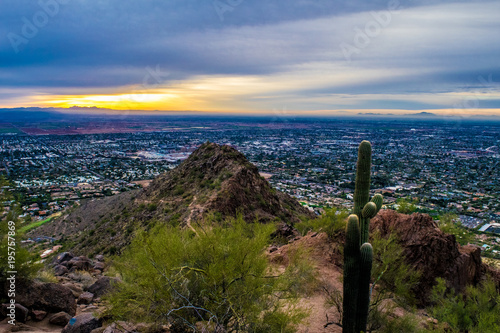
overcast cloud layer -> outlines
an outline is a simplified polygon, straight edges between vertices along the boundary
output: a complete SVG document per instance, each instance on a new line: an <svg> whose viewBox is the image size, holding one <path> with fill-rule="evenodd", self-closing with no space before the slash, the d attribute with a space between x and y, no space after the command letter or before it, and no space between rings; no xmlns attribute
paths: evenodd
<svg viewBox="0 0 500 333"><path fill-rule="evenodd" d="M70 96L78 102L79 95L128 94L132 91L157 94L155 108L164 109L269 111L274 109L301 110L394 109L411 110L448 109L495 114L500 106L500 1L371 1L368 5L365 1L249 0L182 0L176 1L154 0L141 1L123 0L3 0L0 5L0 107L45 105L50 96ZM161 104L169 98L176 102Z"/></svg>

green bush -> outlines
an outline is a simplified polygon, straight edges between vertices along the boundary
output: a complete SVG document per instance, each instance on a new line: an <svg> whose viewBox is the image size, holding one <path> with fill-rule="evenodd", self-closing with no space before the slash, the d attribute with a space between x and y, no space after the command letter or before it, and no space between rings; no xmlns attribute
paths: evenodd
<svg viewBox="0 0 500 333"><path fill-rule="evenodd" d="M309 283L311 276L303 271L312 271L311 266L307 269L299 265L291 265L282 275L272 271L265 255L265 249L269 241L269 237L274 229L273 225L246 224L241 217L224 223L183 230L163 225L156 226L148 233L140 233L121 257L117 259L116 268L120 273L123 281L114 293L109 296L111 307L107 314L116 319L171 324L176 331L193 330L197 324L203 323L209 327L217 326L231 332L293 332L296 324L306 315L293 304L298 292L289 286Z"/></svg>
<svg viewBox="0 0 500 333"><path fill-rule="evenodd" d="M416 317L410 314L403 315L405 316L392 319L387 318L386 322L382 329L378 330L377 333L423 333L427 331L420 327L418 320Z"/></svg>
<svg viewBox="0 0 500 333"><path fill-rule="evenodd" d="M349 214L346 210L339 210L336 208L327 208L324 213L320 216L314 219L309 219L295 224L295 228L303 235L310 231L321 232L326 232L330 238L334 238L337 234L345 229L346 224L346 220Z"/></svg>
<svg viewBox="0 0 500 333"><path fill-rule="evenodd" d="M11 275L6 272L12 271L16 271L16 280L30 280L35 277L36 274L42 265L34 263L34 258L25 248L21 247L21 240L22 234L16 232L20 229L19 222L9 213L7 217L4 221L0 221L0 290L5 290L6 279ZM9 229L9 221L14 222L15 233L15 245L12 241L12 238L9 239L9 233L12 229ZM13 253L15 251L15 262L12 267L9 264L9 254ZM0 298L0 302L5 302L8 295L6 295L2 292Z"/></svg>
<svg viewBox="0 0 500 333"><path fill-rule="evenodd" d="M457 242L462 245L466 245L474 240L474 234L461 225L458 215L450 213L447 213L439 216L439 221L437 222L439 229L445 233L455 235Z"/></svg>
<svg viewBox="0 0 500 333"><path fill-rule="evenodd" d="M386 238L381 237L379 231L371 234L371 240L374 250L374 258L372 270L372 279L376 287L377 292L372 297L372 303L376 305L380 304L383 300L391 298L395 300L398 305L408 308L414 306L416 302L413 290L418 283L421 274L405 261L404 251L401 245L399 244L397 235L393 232Z"/></svg>
<svg viewBox="0 0 500 333"><path fill-rule="evenodd" d="M397 212L404 214L411 214L416 211L417 208L414 202L410 200L403 198L397 200L397 206L398 204Z"/></svg>
<svg viewBox="0 0 500 333"><path fill-rule="evenodd" d="M434 305L429 312L437 319L442 322L447 322L453 330L452 332L487 333L500 332L500 296L493 281L487 280L477 287L469 286L463 294L458 294L453 290L448 290L445 279L437 278L437 284L433 289L431 293L431 300Z"/></svg>

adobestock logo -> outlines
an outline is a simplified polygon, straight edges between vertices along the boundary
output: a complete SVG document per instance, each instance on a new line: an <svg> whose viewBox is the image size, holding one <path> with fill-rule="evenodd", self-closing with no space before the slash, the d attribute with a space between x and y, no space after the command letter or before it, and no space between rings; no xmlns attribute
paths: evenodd
<svg viewBox="0 0 500 333"><path fill-rule="evenodd" d="M23 24L20 31L20 34L12 32L8 33L7 36L15 53L19 53L21 45L27 45L31 39L35 38L43 27L44 27L49 23L50 19L58 15L60 9L60 5L66 5L70 0L39 0L38 4L41 9L34 13L30 20L23 15L22 20Z"/></svg>

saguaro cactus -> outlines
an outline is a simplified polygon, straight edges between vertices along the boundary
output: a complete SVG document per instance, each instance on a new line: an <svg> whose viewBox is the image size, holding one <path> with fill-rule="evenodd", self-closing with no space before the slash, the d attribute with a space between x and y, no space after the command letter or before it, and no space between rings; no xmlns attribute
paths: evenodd
<svg viewBox="0 0 500 333"><path fill-rule="evenodd" d="M370 219L376 215L382 206L383 197L378 193L369 201L370 174L371 164L371 144L367 141L363 141L359 147L356 177L353 214L349 216L346 231L346 241L344 251L344 275L343 306L343 320L342 324L344 333L355 333L366 332L368 314L370 299L370 281L373 256L373 248L368 242Z"/></svg>

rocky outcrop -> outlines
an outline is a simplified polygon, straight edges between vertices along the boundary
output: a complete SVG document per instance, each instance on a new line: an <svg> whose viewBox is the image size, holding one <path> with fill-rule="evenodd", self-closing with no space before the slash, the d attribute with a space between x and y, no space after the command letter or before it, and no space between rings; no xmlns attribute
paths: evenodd
<svg viewBox="0 0 500 333"><path fill-rule="evenodd" d="M76 305L75 298L71 290L68 288L59 284L51 283L41 283L33 282L28 285L23 287L17 295L16 300L21 304L31 310L42 310L51 313L63 311L73 315L76 313Z"/></svg>
<svg viewBox="0 0 500 333"><path fill-rule="evenodd" d="M434 285L437 277L443 278L448 282L448 286L458 291L463 291L468 284L476 284L480 281L484 273L484 268L481 263L480 248L473 245L461 246L455 241L455 236L443 233L429 215L417 213L410 215L400 214L391 210L382 210L371 222L371 232L378 230L383 237L393 232L397 234L404 251L407 262L421 272L421 277L415 292L417 298L422 305L427 302L429 293Z"/></svg>
<svg viewBox="0 0 500 333"><path fill-rule="evenodd" d="M247 222L252 222L257 219L261 222L269 222L277 219L289 223L299 222L301 217L314 217L314 214L299 204L295 199L284 193L274 190L264 178L260 176L258 168L247 160L245 156L234 148L229 146L223 146L207 142L198 149L185 161L175 169L168 173L159 176L145 189L138 196L138 200L150 200L156 198L170 201L178 199L180 194L192 197L189 211L180 214L185 223L191 220L202 220L207 213L217 213L223 217L234 217L240 214Z"/></svg>
<svg viewBox="0 0 500 333"><path fill-rule="evenodd" d="M92 261L88 258L85 256L81 256L79 257L75 257L68 261L62 264L65 266L69 269L70 273L77 270L90 271L93 267Z"/></svg>

